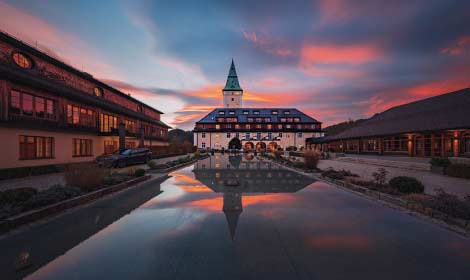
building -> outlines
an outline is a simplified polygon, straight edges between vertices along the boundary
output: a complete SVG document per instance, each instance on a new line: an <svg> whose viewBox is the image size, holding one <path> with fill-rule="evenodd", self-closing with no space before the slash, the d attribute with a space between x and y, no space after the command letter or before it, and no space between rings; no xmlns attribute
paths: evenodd
<svg viewBox="0 0 470 280"><path fill-rule="evenodd" d="M415 156L420 157L432 157L436 156L447 157L451 156L458 157L470 157L470 87L461 90L394 107L376 115L365 121L336 135L307 140L309 146L325 151L355 153L359 153Z"/></svg>
<svg viewBox="0 0 470 280"><path fill-rule="evenodd" d="M206 158L195 163L193 171L196 179L216 193L222 193L223 201L222 210L226 218L230 235L233 241L235 236L239 218L243 211L243 197L247 200L261 194L296 193L316 181L312 178L284 168L268 161L261 161L249 153L242 155L229 155L231 156L217 154L213 157Z"/></svg>
<svg viewBox="0 0 470 280"><path fill-rule="evenodd" d="M161 112L96 79L91 75L76 69L53 57L5 33L0 33L0 169L6 168L91 161L98 155L112 152L127 147L167 145L168 126L160 120Z"/></svg>
<svg viewBox="0 0 470 280"><path fill-rule="evenodd" d="M194 145L201 149L215 149L219 150L232 148L228 146L235 141L240 141L242 148L246 150L272 150L280 148L284 149L291 146L299 148L305 147L306 138L315 138L323 136L320 122L296 109L292 108L246 108L242 107L243 91L239 83L233 59L232 61L226 84L222 92L224 107L215 109L196 123L194 130Z"/></svg>

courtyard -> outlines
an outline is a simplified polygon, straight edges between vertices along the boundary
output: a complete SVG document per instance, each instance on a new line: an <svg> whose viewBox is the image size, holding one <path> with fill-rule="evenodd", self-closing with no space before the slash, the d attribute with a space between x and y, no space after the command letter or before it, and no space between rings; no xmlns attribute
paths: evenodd
<svg viewBox="0 0 470 280"><path fill-rule="evenodd" d="M20 229L0 238L2 275L9 279L104 279L187 279L370 279L467 279L470 275L470 239L410 215L356 195L266 161L259 161L255 158L217 154L173 172L163 181L152 180L52 219ZM19 259L30 264L18 267Z"/></svg>

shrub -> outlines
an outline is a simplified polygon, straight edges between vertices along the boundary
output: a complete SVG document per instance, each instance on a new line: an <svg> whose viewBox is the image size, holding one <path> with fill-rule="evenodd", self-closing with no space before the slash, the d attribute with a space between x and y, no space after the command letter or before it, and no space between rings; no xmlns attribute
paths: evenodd
<svg viewBox="0 0 470 280"><path fill-rule="evenodd" d="M145 169L138 169L134 172L134 176L136 177L140 177L144 176L146 172Z"/></svg>
<svg viewBox="0 0 470 280"><path fill-rule="evenodd" d="M452 163L446 168L445 173L450 176L463 178L470 179L470 164Z"/></svg>
<svg viewBox="0 0 470 280"><path fill-rule="evenodd" d="M297 147L293 146L290 146L286 148L286 151L290 151L288 152L293 151L297 151Z"/></svg>
<svg viewBox="0 0 470 280"><path fill-rule="evenodd" d="M40 192L33 196L23 204L23 211L25 211L41 207L55 203L77 196L81 194L81 190L79 188L71 187L65 187L57 185Z"/></svg>
<svg viewBox="0 0 470 280"><path fill-rule="evenodd" d="M283 152L279 150L275 151L274 152L274 157L276 160L280 160L282 157Z"/></svg>
<svg viewBox="0 0 470 280"><path fill-rule="evenodd" d="M379 168L378 171L373 173L372 175L376 183L380 185L384 185L386 183L386 179L388 172L385 168Z"/></svg>
<svg viewBox="0 0 470 280"><path fill-rule="evenodd" d="M345 177L343 173L338 171L332 170L327 170L321 173L322 176L327 177L332 179L341 180Z"/></svg>
<svg viewBox="0 0 470 280"><path fill-rule="evenodd" d="M77 187L81 189L82 191L87 192L91 191L97 188L102 185L105 176L109 175L109 170L100 167L94 164L75 164L68 167L65 172L65 181L68 186Z"/></svg>
<svg viewBox="0 0 470 280"><path fill-rule="evenodd" d="M470 219L470 199L466 198L464 201L460 200L457 196L447 193L441 189L439 189L436 196L431 200L425 203L425 207L429 207L436 210L440 211L457 218Z"/></svg>
<svg viewBox="0 0 470 280"><path fill-rule="evenodd" d="M150 160L147 165L149 165L147 166L151 169L155 169L156 165L157 166L156 162L155 162L151 160Z"/></svg>
<svg viewBox="0 0 470 280"><path fill-rule="evenodd" d="M424 187L422 183L413 177L400 176L398 177L392 178L389 183L391 187L392 187L398 190L399 192L407 194L412 193L423 193L424 191Z"/></svg>
<svg viewBox="0 0 470 280"><path fill-rule="evenodd" d="M430 160L430 164L434 166L440 167L444 167L444 168L448 167L451 163L449 159L448 158L436 157L435 157Z"/></svg>
<svg viewBox="0 0 470 280"><path fill-rule="evenodd" d="M25 187L23 188L11 189L0 192L0 204L17 204L19 203L27 200L33 196L37 193L37 190L33 188Z"/></svg>
<svg viewBox="0 0 470 280"><path fill-rule="evenodd" d="M306 168L309 169L316 169L320 158L320 154L319 153L312 150L305 150L303 154L304 159Z"/></svg>
<svg viewBox="0 0 470 280"><path fill-rule="evenodd" d="M305 163L300 161L297 161L293 163L293 167L303 169L305 168Z"/></svg>

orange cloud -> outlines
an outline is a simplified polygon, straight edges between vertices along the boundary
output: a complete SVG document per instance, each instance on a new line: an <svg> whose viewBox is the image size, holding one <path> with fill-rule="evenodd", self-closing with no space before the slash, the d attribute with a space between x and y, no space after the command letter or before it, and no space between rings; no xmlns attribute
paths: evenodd
<svg viewBox="0 0 470 280"><path fill-rule="evenodd" d="M295 55L295 51L286 46L288 44L278 39L269 38L266 36L262 36L254 32L243 31L243 35L246 40L254 44L258 48L265 52L270 53L274 55L284 57L291 56Z"/></svg>
<svg viewBox="0 0 470 280"><path fill-rule="evenodd" d="M460 55L462 54L470 48L470 36L464 36L460 38L459 38L455 44L454 45L447 48L442 49L440 52L440 53L445 54L456 55Z"/></svg>

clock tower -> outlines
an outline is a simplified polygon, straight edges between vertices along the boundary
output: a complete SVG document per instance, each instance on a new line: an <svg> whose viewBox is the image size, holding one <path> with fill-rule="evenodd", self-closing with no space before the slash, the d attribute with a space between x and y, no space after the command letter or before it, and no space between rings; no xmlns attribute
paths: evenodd
<svg viewBox="0 0 470 280"><path fill-rule="evenodd" d="M226 85L222 91L223 95L223 103L224 108L238 108L242 107L242 99L243 91L240 86L237 75L233 59L232 60L231 65L227 79Z"/></svg>

